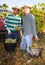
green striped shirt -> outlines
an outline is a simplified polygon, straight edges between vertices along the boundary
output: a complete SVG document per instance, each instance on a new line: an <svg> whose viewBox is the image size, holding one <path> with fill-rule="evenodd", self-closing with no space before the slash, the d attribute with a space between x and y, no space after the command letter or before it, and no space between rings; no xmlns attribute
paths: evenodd
<svg viewBox="0 0 45 65"><path fill-rule="evenodd" d="M6 29L10 29L12 32L15 31L16 31L14 27L18 26L21 27L21 19L19 15L14 16L13 14L9 14L6 18L5 21L5 25Z"/></svg>

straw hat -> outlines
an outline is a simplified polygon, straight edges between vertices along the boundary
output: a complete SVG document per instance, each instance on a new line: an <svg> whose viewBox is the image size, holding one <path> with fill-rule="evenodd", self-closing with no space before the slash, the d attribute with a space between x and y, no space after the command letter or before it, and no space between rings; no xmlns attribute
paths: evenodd
<svg viewBox="0 0 45 65"><path fill-rule="evenodd" d="M31 7L27 5L26 5L21 8L23 9L27 8L31 9Z"/></svg>
<svg viewBox="0 0 45 65"><path fill-rule="evenodd" d="M16 6L17 7L12 7L13 10L19 10L17 11L21 10Z"/></svg>

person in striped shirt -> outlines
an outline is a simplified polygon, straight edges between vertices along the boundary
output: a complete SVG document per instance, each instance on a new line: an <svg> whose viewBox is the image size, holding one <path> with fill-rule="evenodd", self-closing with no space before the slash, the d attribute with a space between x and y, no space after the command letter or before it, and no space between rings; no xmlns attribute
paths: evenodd
<svg viewBox="0 0 45 65"><path fill-rule="evenodd" d="M17 45L18 35L19 31L21 27L21 17L18 15L19 9L18 7L13 7L12 10L13 10L13 14L10 14L6 16L5 23L5 27L8 33L6 35L6 39L9 38L16 39L16 43ZM16 28L17 26L19 29L18 31Z"/></svg>

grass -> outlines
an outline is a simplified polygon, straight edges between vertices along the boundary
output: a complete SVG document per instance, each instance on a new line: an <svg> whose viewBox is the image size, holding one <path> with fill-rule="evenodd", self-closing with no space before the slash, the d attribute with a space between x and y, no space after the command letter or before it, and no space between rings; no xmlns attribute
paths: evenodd
<svg viewBox="0 0 45 65"><path fill-rule="evenodd" d="M36 57L32 58L32 61L28 63L27 64L28 58L28 56L26 52L25 51L25 55L24 58L20 57L21 53L20 46L20 42L16 49L16 53L15 51L14 54L16 57L15 59L11 56L7 59L3 61L1 61L5 56L7 53L4 48L3 42L1 43L0 41L0 65L45 65L45 35L41 35L40 37L39 35L40 41L41 42L37 42L33 40L33 46L36 47L41 46L43 48L42 55L43 58L42 59L40 58L34 58ZM1 41L3 40L1 39L0 39Z"/></svg>

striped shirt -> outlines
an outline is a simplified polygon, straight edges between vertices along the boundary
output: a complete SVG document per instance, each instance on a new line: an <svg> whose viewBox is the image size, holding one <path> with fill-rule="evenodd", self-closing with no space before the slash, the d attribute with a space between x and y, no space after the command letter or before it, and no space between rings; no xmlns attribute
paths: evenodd
<svg viewBox="0 0 45 65"><path fill-rule="evenodd" d="M19 15L14 16L13 14L10 14L6 17L5 22L5 27L6 29L10 29L12 32L16 31L15 28L17 26L21 27L21 19Z"/></svg>

